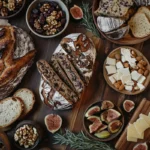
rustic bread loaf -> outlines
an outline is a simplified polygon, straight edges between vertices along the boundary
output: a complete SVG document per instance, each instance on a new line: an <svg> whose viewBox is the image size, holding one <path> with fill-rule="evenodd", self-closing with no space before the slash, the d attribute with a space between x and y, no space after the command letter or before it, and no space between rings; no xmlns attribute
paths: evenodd
<svg viewBox="0 0 150 150"><path fill-rule="evenodd" d="M21 117L21 118L28 114L32 109L34 105L35 101L35 97L33 92L31 90L24 88L17 90L14 94L13 96L19 98L23 101L24 105L24 109L22 114Z"/></svg>
<svg viewBox="0 0 150 150"><path fill-rule="evenodd" d="M76 102L77 102L78 98L78 96L65 84L55 72L49 64L44 60L40 60L37 62L37 66L38 70L42 77L53 89L58 91L67 101Z"/></svg>
<svg viewBox="0 0 150 150"><path fill-rule="evenodd" d="M150 35L150 23L145 14L143 13L139 13L139 12L137 13L130 19L128 23L132 32L132 33L134 36L135 37L139 38L143 38L149 35Z"/></svg>
<svg viewBox="0 0 150 150"><path fill-rule="evenodd" d="M144 13L150 22L150 11L147 7L143 6L139 8L137 12L140 13Z"/></svg>
<svg viewBox="0 0 150 150"><path fill-rule="evenodd" d="M0 101L0 113L1 111L0 116L0 129L3 128L5 128L9 126L17 120L21 115L23 111L23 104L21 100L17 98L16 98L11 97L4 99Z"/></svg>

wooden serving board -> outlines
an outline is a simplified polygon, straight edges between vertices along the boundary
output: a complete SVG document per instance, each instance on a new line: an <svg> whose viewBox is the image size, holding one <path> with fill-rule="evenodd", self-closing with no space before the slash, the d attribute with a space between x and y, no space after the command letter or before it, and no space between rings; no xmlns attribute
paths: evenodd
<svg viewBox="0 0 150 150"><path fill-rule="evenodd" d="M143 140L139 140L139 138L137 143L136 142L128 142L127 139L127 126L129 125L127 125L124 131L121 135L120 137L116 143L115 148L118 150L132 150L134 146L138 143L143 142L145 142L150 141L150 128L145 131L144 135L144 139ZM148 115L148 114L150 111L150 101L149 101L144 98L140 103L134 113L130 121L129 122L129 123L133 123L139 118L139 114L143 113L144 114Z"/></svg>

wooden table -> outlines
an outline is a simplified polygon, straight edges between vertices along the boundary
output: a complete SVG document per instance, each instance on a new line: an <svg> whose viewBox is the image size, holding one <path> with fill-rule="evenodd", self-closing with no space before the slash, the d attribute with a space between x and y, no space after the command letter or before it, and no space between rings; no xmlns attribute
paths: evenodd
<svg viewBox="0 0 150 150"><path fill-rule="evenodd" d="M82 120L85 109L92 103L102 100L112 100L116 105L120 106L125 99L129 99L134 100L137 105L143 97L145 97L150 100L150 84L148 87L143 93L134 96L130 96L118 93L108 86L104 79L103 74L103 63L107 55L115 48L119 46L103 39L99 39L95 37L93 37L96 44L97 52L96 66L94 72L93 76L88 87L85 92L82 100L77 103L73 110L59 111L53 111L48 107L41 102L39 94L39 90L40 76L37 70L35 63L33 64L33 65L23 79L21 83L17 88L28 88L32 90L35 94L36 99L36 103L33 111L24 119L32 119L40 123L43 128L44 132L44 136L40 146L48 146L52 149L64 149L64 147L54 147L52 144L52 134L46 131L46 128L44 124L44 118L46 114L52 113L56 113L61 115L63 119L63 128L69 128L69 129L77 132L83 129ZM85 28L79 27L79 24L71 21L66 31L60 36L55 38L49 39L43 39L36 36L30 32L26 24L25 19L25 14L28 4L27 4L25 8L20 15L15 18L10 19L10 23L17 26L22 28L29 33L32 37L34 41L37 50L37 54L34 62L40 59L44 59L49 61L55 49L59 43L62 38L63 37L70 33L85 32ZM140 50L146 57L150 62L150 40L146 41L146 42L132 46ZM124 116L127 120L131 117L132 113L128 116ZM76 1L74 0L75 3L81 3L81 0ZM28 0L27 3L31 3L31 0ZM7 133L11 135L11 131ZM117 138L116 139L111 142L115 142ZM13 150L17 150L15 147ZM35 149L38 150L38 148ZM69 150L69 148L66 149Z"/></svg>

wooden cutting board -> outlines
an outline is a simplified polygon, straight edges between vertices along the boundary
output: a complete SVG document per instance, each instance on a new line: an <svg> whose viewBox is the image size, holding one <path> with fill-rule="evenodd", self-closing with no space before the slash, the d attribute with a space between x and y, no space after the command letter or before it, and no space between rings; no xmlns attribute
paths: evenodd
<svg viewBox="0 0 150 150"><path fill-rule="evenodd" d="M150 128L145 131L144 135L144 139L143 140L139 140L139 138L137 143L135 142L128 142L127 139L127 126L124 131L121 135L119 139L116 143L115 148L118 150L132 150L134 146L138 143L148 141L150 141ZM133 123L139 118L139 114L143 113L144 114L148 115L148 114L150 111L150 101L149 101L144 98L140 103L134 113L130 121L129 122L129 123Z"/></svg>

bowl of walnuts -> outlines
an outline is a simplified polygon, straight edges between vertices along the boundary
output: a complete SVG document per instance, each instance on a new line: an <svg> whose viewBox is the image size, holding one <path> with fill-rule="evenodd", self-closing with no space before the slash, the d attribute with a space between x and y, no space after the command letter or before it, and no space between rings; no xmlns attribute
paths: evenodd
<svg viewBox="0 0 150 150"><path fill-rule="evenodd" d="M36 0L32 2L28 8L26 14L26 21L29 28L34 34L40 37L45 38L52 38L57 36L64 32L68 25L69 21L69 12L66 6L62 1L58 0L53 1L53 0Z"/></svg>

